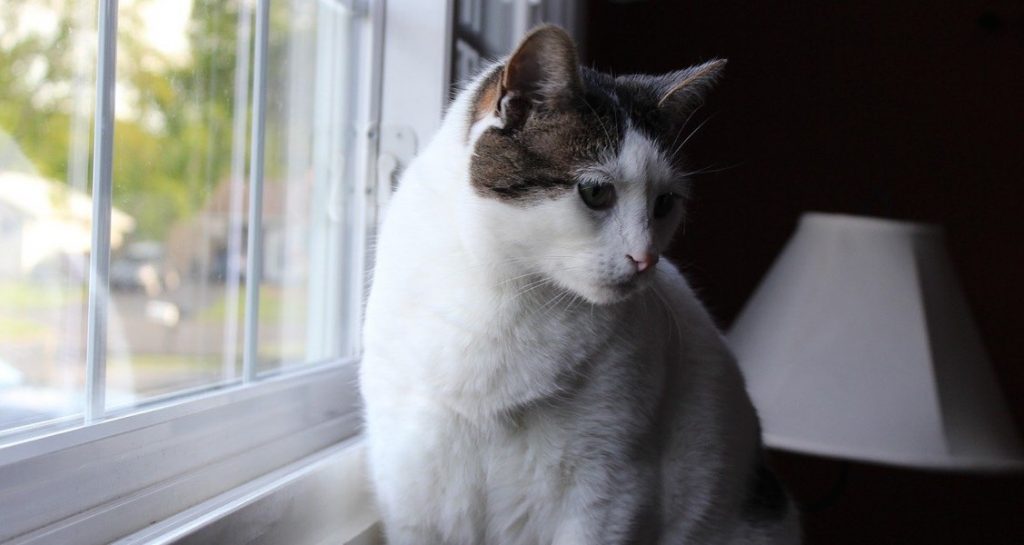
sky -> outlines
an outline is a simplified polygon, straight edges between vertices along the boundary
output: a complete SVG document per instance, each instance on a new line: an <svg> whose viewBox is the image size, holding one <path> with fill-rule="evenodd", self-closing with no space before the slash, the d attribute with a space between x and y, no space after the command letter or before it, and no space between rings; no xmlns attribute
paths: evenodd
<svg viewBox="0 0 1024 545"><path fill-rule="evenodd" d="M142 35L151 48L179 62L187 60L188 46L186 31L193 3L186 0L119 0L119 11L123 13L132 10L137 10L142 23ZM67 9L76 6L82 8L87 19L80 24L93 30L97 0L36 0L24 4L18 17L15 27L11 29L3 28L0 21L0 47L7 46L29 33L38 33L44 36L52 36L58 29L58 8Z"/></svg>
<svg viewBox="0 0 1024 545"><path fill-rule="evenodd" d="M9 48L29 34L37 34L45 38L52 37L59 29L59 12L78 8L78 19L74 24L76 50L67 53L75 56L77 61L92 65L95 61L97 0L33 0L22 5L12 28L5 28L0 18L0 48ZM136 12L142 31L125 26L125 22L120 23L119 34L130 32L141 37L151 51L158 54L150 57L165 59L171 63L178 64L187 62L189 57L189 45L187 30L193 2L186 0L119 0L119 14ZM135 91L118 82L115 95L115 111L118 118L135 118ZM39 100L68 93L67 84L49 85L41 80L46 71L44 66L33 66L25 76L30 81L34 78L39 79ZM83 91L91 98L92 94L91 88ZM86 77L93 78L91 70Z"/></svg>

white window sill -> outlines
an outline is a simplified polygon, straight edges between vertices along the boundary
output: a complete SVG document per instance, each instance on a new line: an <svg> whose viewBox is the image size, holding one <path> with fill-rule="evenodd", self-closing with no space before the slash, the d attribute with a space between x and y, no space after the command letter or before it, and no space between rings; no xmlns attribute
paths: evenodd
<svg viewBox="0 0 1024 545"><path fill-rule="evenodd" d="M108 544L173 520L181 522L182 513L191 513L194 518L212 509L216 500L226 513L267 496L275 489L285 489L284 483L300 480L304 466L318 467L315 462L323 459L324 469L333 467L327 460L356 444L344 442L357 436L360 418L358 397L352 394L357 362L327 364L245 386L231 387L149 408L142 412L0 447L0 542L12 545L47 545L57 543ZM357 484L363 472L354 449L348 472ZM232 498L240 502L232 508L226 503ZM337 476L339 490L348 485ZM150 540L161 534L151 533Z"/></svg>
<svg viewBox="0 0 1024 545"><path fill-rule="evenodd" d="M198 545L204 544L319 545L323 544L374 545L382 542L365 471L363 443L357 438L323 450L220 495L120 540L115 545L161 545L165 544Z"/></svg>

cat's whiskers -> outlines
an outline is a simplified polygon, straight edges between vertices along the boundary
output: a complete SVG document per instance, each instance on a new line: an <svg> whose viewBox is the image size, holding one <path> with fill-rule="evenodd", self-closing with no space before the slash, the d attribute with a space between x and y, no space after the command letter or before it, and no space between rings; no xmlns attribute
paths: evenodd
<svg viewBox="0 0 1024 545"><path fill-rule="evenodd" d="M541 260L571 259L575 256L567 255L540 255L538 256L531 256L511 257L494 260L490 260L478 261L467 266L475 269L486 268L496 270L506 265L515 265L523 263L528 263L532 261Z"/></svg>
<svg viewBox="0 0 1024 545"><path fill-rule="evenodd" d="M581 304L587 302L585 298L579 296L574 294L574 296L567 306L567 307L564 311L565 314L569 314L577 307Z"/></svg>
<svg viewBox="0 0 1024 545"><path fill-rule="evenodd" d="M588 266L581 264L571 265L558 268L552 271L547 271L543 272L539 271L533 271L515 276L501 281L495 287L503 287L508 284L512 284L524 278L535 276L545 280L553 281L550 277L550 273L563 272L584 269ZM532 282L528 282L528 284L532 284Z"/></svg>
<svg viewBox="0 0 1024 545"><path fill-rule="evenodd" d="M513 283L520 279L529 277L534 276L540 276L541 274L535 271L525 273L501 281L498 285L503 285Z"/></svg>
<svg viewBox="0 0 1024 545"><path fill-rule="evenodd" d="M528 282L516 292L501 301L499 305L503 306L515 303L519 303L521 299L527 296L532 292L544 287L552 287L559 291L568 291L555 283L550 277L543 276L538 279ZM551 300L550 298L543 304L545 305ZM561 269L565 271L570 269Z"/></svg>
<svg viewBox="0 0 1024 545"><path fill-rule="evenodd" d="M510 297L506 299L505 303L509 303L514 302L528 293L546 285L550 285L554 286L554 283L551 279L543 277L537 280L527 283L525 287L519 291L515 293Z"/></svg>
<svg viewBox="0 0 1024 545"><path fill-rule="evenodd" d="M699 124L690 133L679 145L672 153L671 155L674 156L681 152L690 139L697 134L701 128L707 124L710 120L714 118L714 114L707 117Z"/></svg>
<svg viewBox="0 0 1024 545"><path fill-rule="evenodd" d="M530 271L501 281L498 285L502 285L512 283L520 279L535 275L540 276L544 275L544 273L540 271ZM572 270L584 267L581 265L576 265L574 266L570 265L570 266L557 269L559 271Z"/></svg>
<svg viewBox="0 0 1024 545"><path fill-rule="evenodd" d="M549 317L554 309L558 307L559 303L567 297L571 297L575 295L571 291L563 289L563 291L544 305L538 312L543 312L542 316L545 318Z"/></svg>
<svg viewBox="0 0 1024 545"><path fill-rule="evenodd" d="M498 265L508 263L514 263L534 260L537 259L569 259L574 256L569 255L540 255L536 256L526 256L502 258L501 260L488 262L485 264Z"/></svg>
<svg viewBox="0 0 1024 545"><path fill-rule="evenodd" d="M690 121L693 117L703 106L703 104L700 104L691 111L688 115L684 121L680 126L672 142L669 147L671 149L676 149L676 145L684 131L687 127Z"/></svg>
<svg viewBox="0 0 1024 545"><path fill-rule="evenodd" d="M652 284L651 288L656 297L661 303L666 314L669 316L672 323L674 334L678 342L682 343L682 330L678 322L678 318L668 302L658 290L656 284ZM657 268L655 271L657 275Z"/></svg>
<svg viewBox="0 0 1024 545"><path fill-rule="evenodd" d="M542 314L545 318L554 307L567 296L571 296L574 294L569 290L556 284L552 284L556 291L554 295L553 295L543 302L539 308L533 309L533 313L544 313Z"/></svg>
<svg viewBox="0 0 1024 545"><path fill-rule="evenodd" d="M695 175L700 175L725 171L735 168L741 165L743 163L737 163L732 165L728 165L721 167L716 167L713 165L699 169L685 172L680 175L683 177L687 177Z"/></svg>

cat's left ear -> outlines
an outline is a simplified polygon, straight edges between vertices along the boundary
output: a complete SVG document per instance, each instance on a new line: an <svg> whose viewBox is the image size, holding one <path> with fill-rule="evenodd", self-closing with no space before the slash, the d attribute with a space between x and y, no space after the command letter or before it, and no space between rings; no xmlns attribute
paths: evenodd
<svg viewBox="0 0 1024 545"><path fill-rule="evenodd" d="M705 63L656 77L655 90L658 97L657 107L672 116L688 115L703 102L706 95L714 86L723 72L727 61L723 59L716 59Z"/></svg>

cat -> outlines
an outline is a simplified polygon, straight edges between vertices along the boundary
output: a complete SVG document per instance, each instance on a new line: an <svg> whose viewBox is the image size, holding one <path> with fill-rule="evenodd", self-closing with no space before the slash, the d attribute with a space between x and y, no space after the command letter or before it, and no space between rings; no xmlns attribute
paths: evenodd
<svg viewBox="0 0 1024 545"><path fill-rule="evenodd" d="M373 282L366 311L360 385L364 401L369 470L387 540L392 545L799 544L798 517L789 497L763 463L759 424L738 369L713 322L676 268L660 258L683 216L688 182L679 152L688 137L687 120L724 68L721 59L661 76L632 75L615 77L580 66L572 39L559 27L542 26L526 36L511 56L485 70L455 98L437 135L403 173L379 233Z"/></svg>

